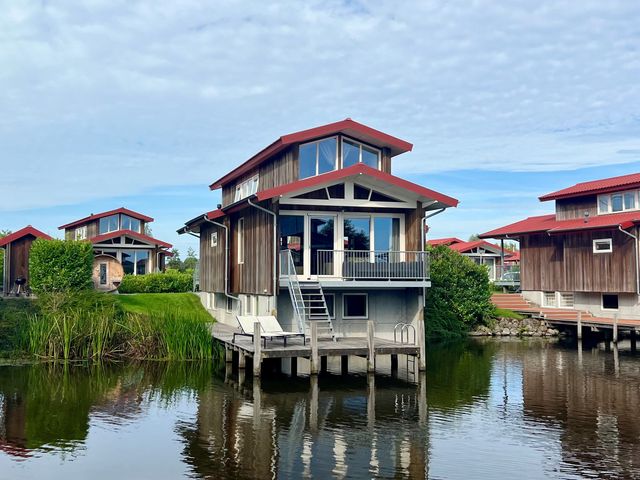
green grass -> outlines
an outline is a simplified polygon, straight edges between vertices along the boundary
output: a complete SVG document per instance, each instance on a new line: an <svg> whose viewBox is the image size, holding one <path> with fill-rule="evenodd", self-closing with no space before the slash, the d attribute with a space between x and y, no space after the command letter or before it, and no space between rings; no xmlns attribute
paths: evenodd
<svg viewBox="0 0 640 480"><path fill-rule="evenodd" d="M509 309L497 308L495 311L495 317L498 318L505 318L521 320L522 319L526 317L522 315Z"/></svg>
<svg viewBox="0 0 640 480"><path fill-rule="evenodd" d="M164 312L170 309L174 309L179 310L182 314L191 316L206 321L212 321L212 318L203 307L198 297L192 293L151 293L143 294L119 295L115 297L126 312L141 314L156 314Z"/></svg>
<svg viewBox="0 0 640 480"><path fill-rule="evenodd" d="M36 312L36 307L34 301L27 299L8 299L0 300L0 357L11 357L19 355L24 331L24 326L28 320L29 316Z"/></svg>

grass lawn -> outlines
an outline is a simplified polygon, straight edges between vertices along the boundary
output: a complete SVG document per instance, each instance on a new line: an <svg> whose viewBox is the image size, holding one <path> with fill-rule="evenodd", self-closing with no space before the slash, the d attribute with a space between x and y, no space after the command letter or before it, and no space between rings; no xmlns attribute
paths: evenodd
<svg viewBox="0 0 640 480"><path fill-rule="evenodd" d="M497 308L495 314L496 318L504 318L515 319L519 320L524 318L526 317L518 313L508 309Z"/></svg>
<svg viewBox="0 0 640 480"><path fill-rule="evenodd" d="M145 293L143 294L117 295L115 296L126 311L133 313L151 314L164 312L168 310L179 310L181 314L192 316L194 318L201 318L206 321L212 321L213 319L204 308L196 295L191 293Z"/></svg>

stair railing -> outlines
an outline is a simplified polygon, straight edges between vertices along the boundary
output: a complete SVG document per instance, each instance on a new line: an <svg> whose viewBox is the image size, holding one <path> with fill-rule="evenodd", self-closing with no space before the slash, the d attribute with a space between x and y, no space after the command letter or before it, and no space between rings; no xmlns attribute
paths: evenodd
<svg viewBox="0 0 640 480"><path fill-rule="evenodd" d="M281 275L287 278L288 288L292 304L300 332L305 334L306 318L306 312L304 300L298 279L293 256L290 249L280 250L280 257Z"/></svg>

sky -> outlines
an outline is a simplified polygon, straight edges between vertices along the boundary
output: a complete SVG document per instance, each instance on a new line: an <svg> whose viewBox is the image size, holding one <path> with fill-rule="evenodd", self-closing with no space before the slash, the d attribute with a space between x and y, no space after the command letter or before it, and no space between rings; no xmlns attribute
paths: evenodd
<svg viewBox="0 0 640 480"><path fill-rule="evenodd" d="M466 237L532 215L552 212L553 205L538 202L537 196L582 181L640 171L640 1L424 1L420 2L372 1L146 1L114 0L58 1L0 0L0 229L16 230L28 224L59 237L58 226L86 215L124 206L154 217L153 236L174 244L183 254L197 239L174 232L187 220L212 209L220 202L220 192L209 192L209 184L282 135L349 117L415 144L413 150L394 159L392 173L459 199L460 205L432 219L430 237Z"/></svg>

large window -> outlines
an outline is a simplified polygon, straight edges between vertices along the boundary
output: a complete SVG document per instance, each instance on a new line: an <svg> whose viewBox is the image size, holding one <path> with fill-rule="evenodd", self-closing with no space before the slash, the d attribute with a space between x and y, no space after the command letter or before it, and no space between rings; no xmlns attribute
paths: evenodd
<svg viewBox="0 0 640 480"><path fill-rule="evenodd" d="M400 250L399 241L400 243L400 219L396 217L374 217L374 251L396 251Z"/></svg>
<svg viewBox="0 0 640 480"><path fill-rule="evenodd" d="M243 199L251 196L256 194L258 190L259 180L259 176L257 175L243 182L236 186L235 194L234 198L234 202L237 202Z"/></svg>
<svg viewBox="0 0 640 480"><path fill-rule="evenodd" d="M377 149L349 139L342 139L342 167L345 168L359 163L363 163L373 168L379 169L380 155L380 151Z"/></svg>
<svg viewBox="0 0 640 480"><path fill-rule="evenodd" d="M112 216L104 217L100 218L99 223L99 234L103 234L119 230L119 220L118 215L110 215Z"/></svg>
<svg viewBox="0 0 640 480"><path fill-rule="evenodd" d="M344 218L344 250L370 250L370 217L356 217L352 218Z"/></svg>
<svg viewBox="0 0 640 480"><path fill-rule="evenodd" d="M302 179L336 170L337 166L337 137L329 138L306 144L300 145L299 150L299 178Z"/></svg>
<svg viewBox="0 0 640 480"><path fill-rule="evenodd" d="M145 250L123 250L121 253L121 261L123 268L125 274L142 275L148 272L149 251Z"/></svg>
<svg viewBox="0 0 640 480"><path fill-rule="evenodd" d="M365 293L351 293L347 294L343 294L343 318L348 319L364 319L368 318L368 295Z"/></svg>
<svg viewBox="0 0 640 480"><path fill-rule="evenodd" d="M131 217L123 214L121 217L121 229L131 230L135 232L140 233L141 228L141 224L140 220Z"/></svg>
<svg viewBox="0 0 640 480"><path fill-rule="evenodd" d="M282 215L280 218L280 250L290 250L292 255L293 260L297 274L303 274L304 250L304 221L305 217L301 215Z"/></svg>
<svg viewBox="0 0 640 480"><path fill-rule="evenodd" d="M598 195L598 213L600 214L615 213L633 210L638 210L638 191L634 191L620 192L609 194Z"/></svg>

